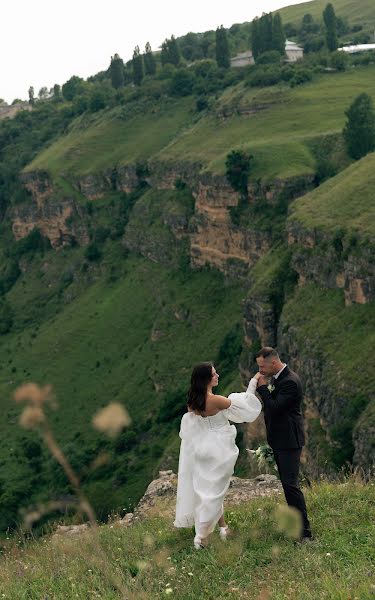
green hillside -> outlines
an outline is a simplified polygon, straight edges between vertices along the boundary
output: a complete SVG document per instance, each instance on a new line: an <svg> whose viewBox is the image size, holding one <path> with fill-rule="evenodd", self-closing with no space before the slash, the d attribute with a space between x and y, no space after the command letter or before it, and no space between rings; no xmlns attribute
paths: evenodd
<svg viewBox="0 0 375 600"><path fill-rule="evenodd" d="M360 0L356 1L350 0L332 0L331 2L337 15L348 19L351 25L359 24L364 26L364 30L374 33L375 24L375 6L373 0ZM326 0L314 0L308 2L286 7L278 11L281 15L284 23L291 22L295 23L301 21L303 16L308 13L312 15L316 20L322 17L322 13L327 3Z"/></svg>
<svg viewBox="0 0 375 600"><path fill-rule="evenodd" d="M292 89L286 86L256 90L247 88L240 84L223 92L212 111L200 118L193 113L191 100L161 102L156 114L152 106L129 120L122 120L122 108L100 113L96 116L78 121L71 126L71 131L49 147L27 166L27 171L42 169L54 174L64 173L69 177L101 172L116 165L133 164L140 159L154 159L166 161L200 162L207 170L223 174L226 155L231 148L240 146L249 149L254 156L252 178L290 177L315 171L315 160L309 142L318 136L340 133L345 121L345 111L353 100L363 90L375 97L375 67L371 65L365 68L357 68L344 73L324 75L312 83ZM254 112L249 115L239 116L236 109L247 109ZM227 109L233 114L224 120L219 115Z"/></svg>
<svg viewBox="0 0 375 600"><path fill-rule="evenodd" d="M20 408L12 401L12 392L24 381L53 385L61 408L51 412L51 420L59 442L78 473L100 519L105 520L110 512L132 506L160 466L176 468L179 419L184 408L192 364L203 359L213 359L221 375L221 393L242 388L241 376L254 369L253 356L267 334L302 357L301 368L309 365L309 348L324 372L323 385L307 373L306 380L319 395L328 392L349 406L341 423L316 419L321 464L329 473L353 460L355 428L372 412L370 379L359 376L363 362L372 373L371 355L373 312L371 304L345 306L344 289L334 289L337 281L345 284L348 257L364 291L362 300L371 298L370 243L374 235L375 153L353 164L346 151L341 133L347 108L358 94L366 91L375 101L375 65L349 65L344 72L325 70L329 59L318 55L295 67L276 66L301 75L302 82L251 87L250 71L222 70L212 61L195 61L191 67L167 65L139 86L129 84L116 91L102 73L81 84L76 96L37 101L32 111L0 123L0 404L4 414L0 424L0 531L16 525L22 507L53 497L69 497L71 490L61 470L41 446L37 434L19 429ZM224 201L204 212L204 185L210 186L208 175L224 175L227 153L240 147L251 154L250 182L255 196L226 212ZM134 422L116 441L107 440L92 429L91 418L97 410L113 400L125 404ZM66 208L73 211L56 237L62 243L55 251L37 229L16 243L11 226L24 230L33 222L54 227ZM221 256L242 257L228 262L228 278L208 264L198 270L191 267L191 238L198 253L200 244ZM298 227L328 233L322 247L310 248L308 240L287 248L288 219ZM359 23L373 19L370 3L336 2L337 13ZM297 287L297 252L301 263L307 262L328 278L324 283L312 273L302 274L300 283L310 284ZM191 166L200 167L202 195L195 199L184 174L197 172ZM135 166L131 193L119 191L123 166ZM148 188L147 167L156 171L167 189ZM284 22L303 15L306 7L285 8ZM243 339L248 307L253 331ZM24 189L20 175L27 176L34 198ZM315 1L308 5L317 17L323 3ZM219 192L227 193L224 177L216 179ZM93 194L78 192L81 177ZM324 183L300 199L295 196L327 179ZM222 250L215 249L216 233L222 237ZM357 387L355 398L350 398L353 381ZM246 473L245 459L239 472Z"/></svg>
<svg viewBox="0 0 375 600"><path fill-rule="evenodd" d="M375 235L375 206L374 199L375 177L375 153L372 153L349 167L336 176L294 203L291 209L290 220L296 220L310 229L315 228L320 228L330 231L334 231L341 227L348 232L356 232L374 239Z"/></svg>

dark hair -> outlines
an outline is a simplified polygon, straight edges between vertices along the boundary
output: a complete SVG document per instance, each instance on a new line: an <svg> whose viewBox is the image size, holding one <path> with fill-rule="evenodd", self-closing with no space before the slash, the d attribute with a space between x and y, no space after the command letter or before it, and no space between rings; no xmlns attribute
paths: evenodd
<svg viewBox="0 0 375 600"><path fill-rule="evenodd" d="M277 350L271 347L264 346L266 347L263 347L257 352L256 357L257 358L261 357L264 358L272 357L279 358L279 355Z"/></svg>
<svg viewBox="0 0 375 600"><path fill-rule="evenodd" d="M204 412L206 407L206 400L207 388L212 378L212 372L213 362L205 362L199 364L194 367L191 377L191 384L188 393L188 405L193 411Z"/></svg>

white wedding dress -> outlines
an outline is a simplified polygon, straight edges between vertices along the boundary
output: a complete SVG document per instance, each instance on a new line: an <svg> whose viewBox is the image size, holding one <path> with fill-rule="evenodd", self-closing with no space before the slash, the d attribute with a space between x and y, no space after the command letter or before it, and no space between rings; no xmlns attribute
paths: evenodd
<svg viewBox="0 0 375 600"><path fill-rule="evenodd" d="M207 537L214 529L223 512L223 501L229 485L239 451L235 443L236 429L234 425L230 425L229 421L237 423L252 422L259 416L262 406L255 394L257 380L252 378L245 393L231 393L228 398L231 402L230 407L212 416L203 417L192 412L186 413L182 418L180 432L181 444L179 462L175 527L191 527L195 525L196 535L202 539Z"/></svg>

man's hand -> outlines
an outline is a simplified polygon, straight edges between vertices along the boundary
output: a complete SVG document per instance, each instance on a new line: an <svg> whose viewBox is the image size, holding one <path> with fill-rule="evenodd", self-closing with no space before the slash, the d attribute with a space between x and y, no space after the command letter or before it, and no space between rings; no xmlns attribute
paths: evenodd
<svg viewBox="0 0 375 600"><path fill-rule="evenodd" d="M258 380L257 387L259 387L263 385L267 385L267 380L264 375L260 374L262 373L257 373L257 375L255 376L257 379Z"/></svg>

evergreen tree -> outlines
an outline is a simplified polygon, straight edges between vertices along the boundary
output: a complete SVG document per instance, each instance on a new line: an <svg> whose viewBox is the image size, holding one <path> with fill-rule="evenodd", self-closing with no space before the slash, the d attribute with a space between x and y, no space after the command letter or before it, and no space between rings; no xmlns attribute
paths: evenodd
<svg viewBox="0 0 375 600"><path fill-rule="evenodd" d="M326 7L323 12L323 17L326 29L326 41L327 47L330 52L335 51L338 47L337 31L336 16L333 6L330 2Z"/></svg>
<svg viewBox="0 0 375 600"><path fill-rule="evenodd" d="M272 49L277 51L283 56L285 53L285 42L286 40L281 18L280 14L278 13L273 17L272 26Z"/></svg>
<svg viewBox="0 0 375 600"><path fill-rule="evenodd" d="M252 23L251 28L251 49L255 61L262 52L262 42L260 36L260 28L259 19L255 18Z"/></svg>
<svg viewBox="0 0 375 600"><path fill-rule="evenodd" d="M61 99L61 86L58 84L54 84L53 89L52 95L54 100L58 100Z"/></svg>
<svg viewBox="0 0 375 600"><path fill-rule="evenodd" d="M111 83L113 88L118 89L124 86L125 81L124 78L124 65L123 61L117 53L112 57L111 56L110 73Z"/></svg>
<svg viewBox="0 0 375 600"><path fill-rule="evenodd" d="M248 196L248 182L250 170L250 162L253 158L253 156L241 150L232 150L227 156L225 165L226 167L226 177L234 190L240 192L240 200L247 200Z"/></svg>
<svg viewBox="0 0 375 600"><path fill-rule="evenodd" d="M163 43L161 47L161 62L163 66L168 63L177 66L180 62L180 53L177 41L172 34L171 39L166 39Z"/></svg>
<svg viewBox="0 0 375 600"><path fill-rule="evenodd" d="M357 160L369 153L375 150L375 114L372 99L367 93L361 93L353 102L346 113L347 118L347 122L344 128L343 133L349 155L353 158Z"/></svg>
<svg viewBox="0 0 375 600"><path fill-rule="evenodd" d="M170 40L169 41L169 62L174 65L178 66L180 62L180 52L179 48L178 43L175 37L172 35Z"/></svg>
<svg viewBox="0 0 375 600"><path fill-rule="evenodd" d="M272 46L272 38L273 30L272 26L273 18L271 13L267 14L263 14L259 21L260 50L261 50L260 54L273 49Z"/></svg>
<svg viewBox="0 0 375 600"><path fill-rule="evenodd" d="M144 61L145 73L148 75L155 75L156 71L156 61L154 56L152 52L151 46L149 42L148 41L145 47Z"/></svg>
<svg viewBox="0 0 375 600"><path fill-rule="evenodd" d="M226 68L230 68L230 54L226 31L222 24L221 27L216 29L216 60L219 67Z"/></svg>
<svg viewBox="0 0 375 600"><path fill-rule="evenodd" d="M139 46L136 46L134 50L133 57L133 81L135 85L141 85L143 78L144 74L143 65L143 58L140 52Z"/></svg>
<svg viewBox="0 0 375 600"><path fill-rule="evenodd" d="M34 87L32 86L30 86L28 91L29 97L29 103L30 105L34 105L35 101L34 94L35 94Z"/></svg>

